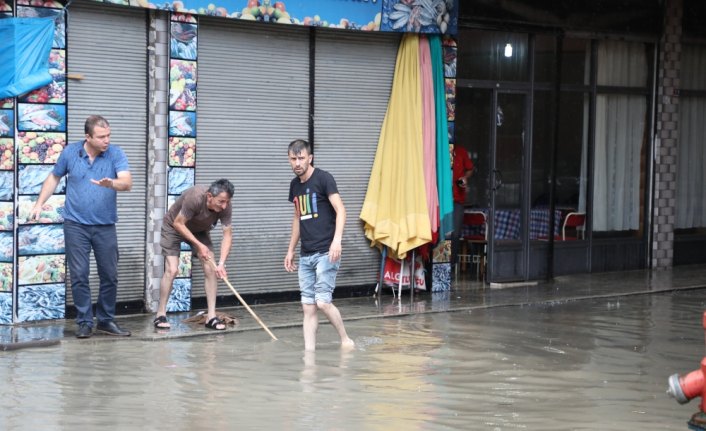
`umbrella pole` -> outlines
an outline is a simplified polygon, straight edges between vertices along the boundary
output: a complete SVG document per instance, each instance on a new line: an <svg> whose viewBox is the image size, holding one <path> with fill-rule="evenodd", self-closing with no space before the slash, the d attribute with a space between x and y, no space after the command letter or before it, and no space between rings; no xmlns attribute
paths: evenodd
<svg viewBox="0 0 706 431"><path fill-rule="evenodd" d="M400 258L400 266L399 279L397 293L398 312L400 313L402 312L401 295L402 284L403 278L405 258ZM393 298L395 298L395 291L394 286L392 290L393 294Z"/></svg>
<svg viewBox="0 0 706 431"><path fill-rule="evenodd" d="M381 258L380 271L378 283L376 289L376 293L379 299L381 299L383 283L384 283L384 270L386 261L387 253L387 246L383 245L381 253Z"/></svg>
<svg viewBox="0 0 706 431"><path fill-rule="evenodd" d="M414 288L416 284L415 274L416 270L415 259L415 248L412 252L410 267L410 304L414 303L413 302L414 292Z"/></svg>

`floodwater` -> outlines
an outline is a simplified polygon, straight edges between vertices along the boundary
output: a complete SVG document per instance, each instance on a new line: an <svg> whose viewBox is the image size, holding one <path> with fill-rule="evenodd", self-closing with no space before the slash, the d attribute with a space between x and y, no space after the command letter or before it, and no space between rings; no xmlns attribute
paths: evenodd
<svg viewBox="0 0 706 431"><path fill-rule="evenodd" d="M286 430L571 430L686 429L686 423L698 407L699 399L682 406L665 394L669 375L697 369L705 351L702 321L706 290L701 290L519 307L503 307L345 322L349 333L357 341L357 349L345 353L338 348L332 326L320 325L318 351L305 355L300 328L275 330L280 341L273 341L261 330L161 341L69 342L57 346L0 353L0 382L2 389L0 424L1 430L159 430L236 430L245 429Z"/></svg>

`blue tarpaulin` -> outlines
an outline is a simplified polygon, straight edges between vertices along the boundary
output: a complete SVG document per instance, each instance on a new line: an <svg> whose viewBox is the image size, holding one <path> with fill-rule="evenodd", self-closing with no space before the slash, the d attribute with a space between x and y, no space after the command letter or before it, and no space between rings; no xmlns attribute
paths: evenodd
<svg viewBox="0 0 706 431"><path fill-rule="evenodd" d="M17 96L49 84L53 79L49 72L49 57L54 35L54 20L50 18L5 18L0 20L0 74L0 99Z"/></svg>

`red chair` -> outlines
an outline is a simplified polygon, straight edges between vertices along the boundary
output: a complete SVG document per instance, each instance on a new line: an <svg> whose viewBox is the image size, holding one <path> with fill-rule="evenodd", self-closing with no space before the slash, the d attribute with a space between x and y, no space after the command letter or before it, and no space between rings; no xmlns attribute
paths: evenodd
<svg viewBox="0 0 706 431"><path fill-rule="evenodd" d="M464 213L463 224L472 229L472 233L463 236L463 239L467 241L487 241L487 222L485 213L478 211L468 211ZM482 233L475 233L475 230L480 227Z"/></svg>
<svg viewBox="0 0 706 431"><path fill-rule="evenodd" d="M484 277L487 240L487 223L486 214L480 211L468 211L464 213L463 223L465 227L470 228L470 233L462 234L462 250L458 257L459 263L463 271L467 263L475 263L477 271L478 278ZM472 255L468 253L468 243L478 245L479 253Z"/></svg>
<svg viewBox="0 0 706 431"><path fill-rule="evenodd" d="M556 238L564 241L569 240L585 239L585 228L586 214L581 212L571 212L566 215L562 227L562 232L561 236ZM575 231L575 236L567 236L567 229Z"/></svg>

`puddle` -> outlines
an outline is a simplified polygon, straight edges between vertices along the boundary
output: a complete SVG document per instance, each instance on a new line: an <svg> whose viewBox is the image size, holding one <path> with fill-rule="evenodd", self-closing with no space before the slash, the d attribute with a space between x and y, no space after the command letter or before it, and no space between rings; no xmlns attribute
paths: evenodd
<svg viewBox="0 0 706 431"><path fill-rule="evenodd" d="M560 430L573 429L686 429L686 422L698 408L699 399L683 406L665 395L668 376L696 370L705 351L702 321L706 290L694 291L572 302L520 307L501 307L454 313L434 313L346 322L346 329L358 344L354 351L341 351L332 326L320 325L317 352L304 354L301 328L278 329L276 343L253 331L153 342L69 343L38 349L0 352L0 379L2 390L1 429L207 429L370 430L408 429L491 430L522 429Z"/></svg>

